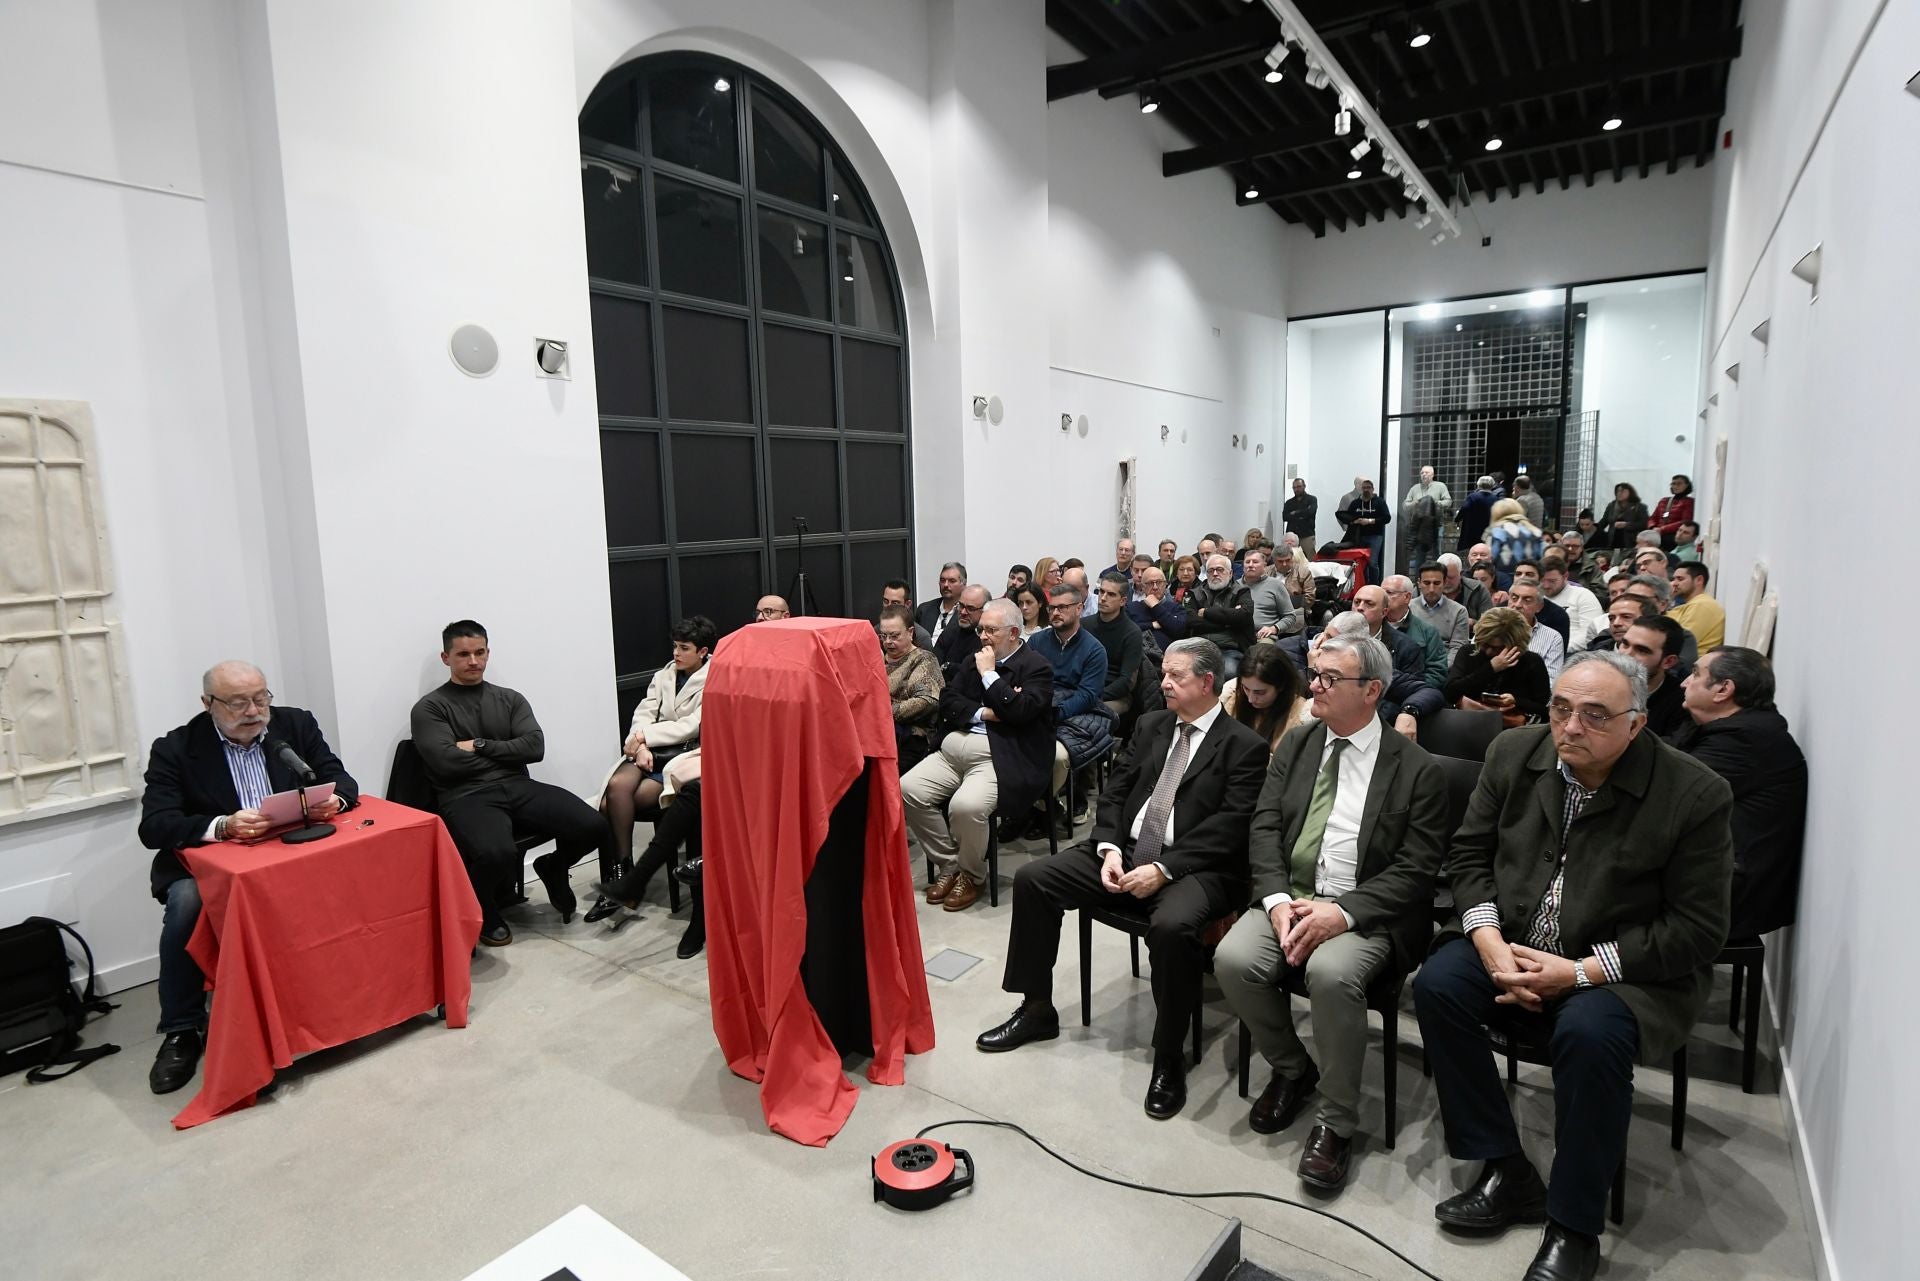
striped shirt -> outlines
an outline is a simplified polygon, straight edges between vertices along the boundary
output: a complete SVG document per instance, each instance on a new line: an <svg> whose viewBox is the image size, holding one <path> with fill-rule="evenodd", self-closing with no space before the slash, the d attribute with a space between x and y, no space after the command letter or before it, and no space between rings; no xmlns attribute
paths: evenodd
<svg viewBox="0 0 1920 1281"><path fill-rule="evenodd" d="M266 736L264 732L247 745L243 746L230 740L217 730L239 801L240 810L257 809L263 800L273 792L269 780L264 745Z"/></svg>

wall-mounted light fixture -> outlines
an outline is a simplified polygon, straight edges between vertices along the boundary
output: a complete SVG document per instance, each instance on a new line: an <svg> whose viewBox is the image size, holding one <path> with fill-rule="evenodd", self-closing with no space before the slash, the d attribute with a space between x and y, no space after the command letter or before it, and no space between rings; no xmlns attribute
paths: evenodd
<svg viewBox="0 0 1920 1281"><path fill-rule="evenodd" d="M990 396L975 395L972 399L972 411L975 418L987 421L994 425L1001 423L1004 416L1004 406L1001 398L996 395Z"/></svg>
<svg viewBox="0 0 1920 1281"><path fill-rule="evenodd" d="M569 343L563 340L535 338L534 354L538 376L570 381Z"/></svg>
<svg viewBox="0 0 1920 1281"><path fill-rule="evenodd" d="M1799 259L1791 269L1791 274L1812 286L1812 294L1810 301L1817 301L1819 294L1819 282L1822 268L1823 244L1818 244Z"/></svg>
<svg viewBox="0 0 1920 1281"><path fill-rule="evenodd" d="M1160 439L1163 443L1167 441L1171 433L1171 429L1168 425L1162 424L1159 430Z"/></svg>
<svg viewBox="0 0 1920 1281"><path fill-rule="evenodd" d="M1071 432L1073 424L1073 415L1069 413L1062 413L1060 416L1060 428L1063 433Z"/></svg>
<svg viewBox="0 0 1920 1281"><path fill-rule="evenodd" d="M1770 338L1770 318L1762 321L1751 330L1751 335L1764 347L1768 345Z"/></svg>

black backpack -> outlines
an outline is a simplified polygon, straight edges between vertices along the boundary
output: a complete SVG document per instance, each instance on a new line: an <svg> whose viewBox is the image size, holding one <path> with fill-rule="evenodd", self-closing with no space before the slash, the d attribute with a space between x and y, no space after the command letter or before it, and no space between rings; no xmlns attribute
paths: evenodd
<svg viewBox="0 0 1920 1281"><path fill-rule="evenodd" d="M0 929L0 1076L25 1067L29 1084L59 1079L96 1060L118 1052L118 1045L78 1048L89 1013L104 1013L116 1007L96 994L93 958L85 940L68 926L48 918L31 917L17 925ZM66 950L63 934L72 936L85 954L88 968L84 990L77 990L72 974L73 962ZM63 1071L48 1070L63 1065Z"/></svg>

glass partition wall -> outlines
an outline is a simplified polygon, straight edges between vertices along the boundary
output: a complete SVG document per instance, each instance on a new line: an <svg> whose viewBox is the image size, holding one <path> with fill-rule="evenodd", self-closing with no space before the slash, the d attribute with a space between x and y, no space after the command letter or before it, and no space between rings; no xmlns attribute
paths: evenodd
<svg viewBox="0 0 1920 1281"><path fill-rule="evenodd" d="M1432 466L1452 498L1437 539L1439 550L1458 550L1457 507L1485 474L1511 494L1515 478L1525 475L1544 503L1548 526L1571 527L1582 508L1604 506L1616 482L1632 483L1650 506L1694 457L1695 400L1704 309L1704 273L1691 273L1404 305L1385 310L1296 319L1289 323L1288 463L1320 498L1320 539L1340 537L1333 509L1362 474L1396 503L1386 557L1389 572L1410 572L1413 547L1405 501L1423 466Z"/></svg>

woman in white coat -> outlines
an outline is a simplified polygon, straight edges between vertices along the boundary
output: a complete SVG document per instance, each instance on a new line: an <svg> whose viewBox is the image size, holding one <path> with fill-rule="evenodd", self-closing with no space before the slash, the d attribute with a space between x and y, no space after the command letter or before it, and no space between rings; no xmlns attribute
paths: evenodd
<svg viewBox="0 0 1920 1281"><path fill-rule="evenodd" d="M698 752L702 701L710 653L718 638L716 624L698 614L672 626L673 654L671 663L657 670L636 710L619 761L605 785L602 803L613 837L622 899L638 900L652 874L669 859L674 851L651 848L638 866L632 863L633 831L637 813L658 805L665 787L667 765ZM613 913L618 903L605 895L584 918L591 923Z"/></svg>

